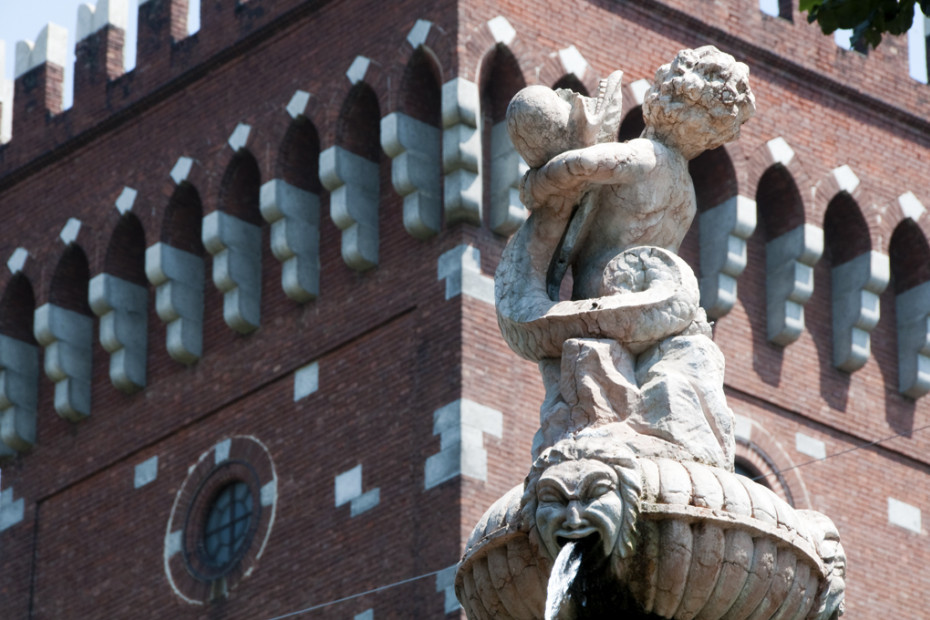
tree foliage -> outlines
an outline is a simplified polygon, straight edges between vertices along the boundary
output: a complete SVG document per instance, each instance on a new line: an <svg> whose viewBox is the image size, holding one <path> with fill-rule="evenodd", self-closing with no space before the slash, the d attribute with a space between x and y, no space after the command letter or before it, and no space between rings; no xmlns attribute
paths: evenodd
<svg viewBox="0 0 930 620"><path fill-rule="evenodd" d="M851 42L853 48L863 50L870 46L874 48L880 44L883 34L901 35L907 32L913 24L915 5L919 5L925 14L930 13L930 0L800 0L799 9L808 13L808 22L818 22L824 34L829 34L838 29L849 29L853 31Z"/></svg>

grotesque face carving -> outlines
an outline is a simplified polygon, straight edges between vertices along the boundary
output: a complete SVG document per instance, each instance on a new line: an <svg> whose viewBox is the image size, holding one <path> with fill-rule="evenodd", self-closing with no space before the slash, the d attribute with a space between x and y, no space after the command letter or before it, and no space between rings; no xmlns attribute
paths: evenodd
<svg viewBox="0 0 930 620"><path fill-rule="evenodd" d="M540 476L537 486L536 524L542 541L552 558L556 557L561 547L568 542L594 536L598 537L604 557L609 556L616 546L621 527L624 521L623 502L618 491L618 475L611 466L596 460L566 461L550 467Z"/></svg>

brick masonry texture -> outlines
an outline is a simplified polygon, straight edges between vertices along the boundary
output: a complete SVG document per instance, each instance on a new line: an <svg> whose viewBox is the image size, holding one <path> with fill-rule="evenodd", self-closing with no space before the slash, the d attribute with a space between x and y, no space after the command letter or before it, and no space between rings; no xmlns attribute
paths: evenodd
<svg viewBox="0 0 930 620"><path fill-rule="evenodd" d="M286 107L297 89L311 94L305 115L318 134L320 150L352 140L338 130L352 85L344 74L358 54L372 60L364 79L382 117L398 110L437 123L440 85L458 76L499 91L519 82L553 84L564 76L556 52L574 44L590 65L581 82L592 92L599 77L623 68L625 85L651 75L680 49L712 43L749 64L758 109L738 143L727 148L734 176L718 182L768 206L748 244L748 265L738 280L738 303L713 328L727 360L726 387L732 410L753 423L754 442L783 476L796 507L822 510L837 522L849 557L848 618L922 618L930 552L927 536L888 524L887 497L930 511L930 401L898 395L894 281L881 296L881 318L871 337L872 356L851 376L831 366L830 252L817 264L802 337L784 349L765 342L765 240L785 220L787 207L759 185L767 168L765 143L780 136L796 153L787 173L799 192L804 222L825 228L829 173L847 164L861 181L852 198L866 223L867 237L854 247L892 255L892 235L905 218L896 198L909 190L930 207L930 87L907 78L906 39L891 37L867 56L841 50L794 9L791 20L763 16L754 0L587 0L577 3L506 0L372 1L202 0L200 32L184 38L187 0L151 0L140 8L140 46L136 69L120 75L123 33L108 27L85 40L74 108L60 112L61 67L43 64L16 80L12 141L0 147L0 257L5 261L20 246L30 253L23 270L33 292L3 268L0 291L16 291L0 299L0 332L30 340L29 310L57 297L50 285L65 247L57 235L70 217L83 222L76 242L87 257L90 277L128 267L106 253L121 217L114 203L126 185L138 191L133 210L148 246L168 237L163 217L177 186L168 174L182 155L194 161L188 181L200 197L204 215L221 208L233 152L226 140L241 122L252 127L246 147L263 182L280 177L320 194L320 296L302 305L290 300L280 287L281 265L270 250L270 225L262 223L261 328L247 336L237 335L223 321L223 297L211 281L212 259L207 255L202 359L188 368L170 359L165 349L165 325L154 312L154 288L149 286L147 388L130 396L113 388L95 324L91 417L77 424L55 414L52 381L40 377L36 447L2 464L2 487L25 499L25 519L0 534L0 616L14 618L169 616L181 618L258 618L279 615L448 567L457 561L472 527L491 502L524 479L543 394L536 367L512 354L500 337L493 306L463 295L445 301L445 283L436 279L437 257L464 242L480 249L483 274L493 275L506 239L479 225L457 224L422 242L406 233L388 158L380 153L379 265L361 274L348 268L340 256L341 232L331 220L328 195L310 175L317 173L312 139L297 141ZM223 438L254 435L269 448L278 476L278 510L265 553L224 599L202 608L184 603L172 592L164 571L164 538L172 503L196 458ZM440 449L432 430L433 410L464 397L503 413L503 438L487 436L488 481L457 477L424 492L424 461ZM375 618L446 618L434 579L424 579L307 614L314 618L348 618L372 608ZM333 477L361 463L364 489L380 488L379 505L355 517L333 505ZM829 456L893 434L896 438L815 464L794 448L797 431L824 442ZM917 284L928 280L930 252L898 258L899 281ZM319 365L319 390L294 403L293 372L315 360ZM517 32L507 54L498 54L487 21L502 14ZM505 84L485 84L478 72L488 58L513 58ZM144 487L133 489L134 466L158 455L158 477ZM419 18L432 22L423 53L415 54L405 37ZM680 251L698 272L698 231L695 224ZM930 225L925 215L911 223L925 251ZM839 224L826 230L841 240L850 230Z"/></svg>

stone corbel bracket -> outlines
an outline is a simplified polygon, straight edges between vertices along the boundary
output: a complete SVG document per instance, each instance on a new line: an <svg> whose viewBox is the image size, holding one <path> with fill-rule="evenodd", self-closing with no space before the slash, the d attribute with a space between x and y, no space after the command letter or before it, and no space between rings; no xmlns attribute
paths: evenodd
<svg viewBox="0 0 930 620"><path fill-rule="evenodd" d="M521 178L530 169L515 149L508 133L506 120L491 127L491 188L490 227L494 232L504 235L511 235L529 215L520 200L519 189Z"/></svg>
<svg viewBox="0 0 930 620"><path fill-rule="evenodd" d="M100 273L89 282L89 300L91 309L99 318L99 339L102 346L110 355L110 379L115 387L125 393L133 393L145 387L146 383L147 329L148 287L135 284L106 273Z"/></svg>
<svg viewBox="0 0 930 620"><path fill-rule="evenodd" d="M81 421L90 415L91 403L93 318L52 304L46 303L35 311L34 334L36 339L44 348L44 366L46 375L55 383L54 406L60 416L72 422Z"/></svg>
<svg viewBox="0 0 930 620"><path fill-rule="evenodd" d="M754 233L757 223L755 201L744 196L736 195L699 215L700 251L700 290L701 304L710 319L717 319L727 314L734 307L737 297L737 281L747 265L747 240Z"/></svg>
<svg viewBox="0 0 930 620"><path fill-rule="evenodd" d="M38 347L0 333L0 458L14 455L29 449L34 445L36 438L36 429L39 363Z"/></svg>
<svg viewBox="0 0 930 620"><path fill-rule="evenodd" d="M320 201L317 195L294 186L280 179L272 179L262 186L260 194L260 209L265 220L271 224L271 248L274 255L282 264L281 286L288 297L300 303L315 299L319 294L320 270L319 243Z"/></svg>
<svg viewBox="0 0 930 620"><path fill-rule="evenodd" d="M479 92L476 84L462 78L455 78L442 86L442 157L444 177L444 204L446 223L467 222L480 226L482 219L482 186L480 168L482 154L480 133L478 126Z"/></svg>
<svg viewBox="0 0 930 620"><path fill-rule="evenodd" d="M204 265L201 257L160 242L149 247L146 252L146 275L156 290L156 311L160 319L166 323L166 348L171 358L187 366L199 360L202 354Z"/></svg>
<svg viewBox="0 0 930 620"><path fill-rule="evenodd" d="M899 393L916 400L930 391L930 282L925 282L896 296L895 303L897 322Z"/></svg>
<svg viewBox="0 0 930 620"><path fill-rule="evenodd" d="M870 334L880 319L879 297L888 285L890 277L889 258L881 253L870 251L833 268L831 275L832 300L833 363L836 368L852 373L865 365L870 354Z"/></svg>
<svg viewBox="0 0 930 620"><path fill-rule="evenodd" d="M823 230L811 224L804 224L766 243L766 279L767 335L768 341L781 346L785 346L797 340L804 329L804 306L814 291L813 266L823 254Z"/></svg>
<svg viewBox="0 0 930 620"><path fill-rule="evenodd" d="M224 320L231 329L242 334L249 334L260 326L261 284L261 228L222 211L214 211L203 218L202 239L204 246L213 257L213 280L216 288L224 294Z"/></svg>
<svg viewBox="0 0 930 620"><path fill-rule="evenodd" d="M392 160L392 183L395 189L404 200L403 219L405 229L416 239L426 239L438 233L441 226L440 129L399 112L394 112L381 119L381 142L383 150Z"/></svg>
<svg viewBox="0 0 930 620"><path fill-rule="evenodd" d="M320 153L320 177L323 184L331 193L330 204L332 221L342 230L341 252L344 262L352 269L362 271L377 266L379 258L379 227L378 223L379 183L379 165L338 146L333 146Z"/></svg>

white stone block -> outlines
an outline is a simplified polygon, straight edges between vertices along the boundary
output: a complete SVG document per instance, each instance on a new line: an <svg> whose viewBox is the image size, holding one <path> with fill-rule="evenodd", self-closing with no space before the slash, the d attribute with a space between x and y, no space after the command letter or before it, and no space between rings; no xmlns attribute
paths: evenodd
<svg viewBox="0 0 930 620"><path fill-rule="evenodd" d="M320 203L317 195L298 188L280 179L273 179L262 186L260 192L260 209L265 220L271 224L271 248L274 255L282 264L282 289L292 299L301 303L315 299L319 294L320 264L319 253L320 229Z"/></svg>
<svg viewBox="0 0 930 620"><path fill-rule="evenodd" d="M170 532L166 537L165 552L165 558L169 559L182 550L183 538L183 529Z"/></svg>
<svg viewBox="0 0 930 620"><path fill-rule="evenodd" d="M301 115L305 114L306 108L310 100L311 94L305 91L297 90L292 97L286 107L287 112L293 119L297 119Z"/></svg>
<svg viewBox="0 0 930 620"><path fill-rule="evenodd" d="M25 503L23 498L13 499L13 488L8 488L0 493L0 533L24 520Z"/></svg>
<svg viewBox="0 0 930 620"><path fill-rule="evenodd" d="M800 453L816 459L822 459L826 458L826 447L824 442L799 432L797 432L795 437L796 439L795 444L796 450Z"/></svg>
<svg viewBox="0 0 930 620"><path fill-rule="evenodd" d="M366 57L359 55L353 61L346 73L346 75L350 82L354 85L364 80L365 76L370 65L370 60Z"/></svg>
<svg viewBox="0 0 930 620"><path fill-rule="evenodd" d="M347 503L358 497L362 494L362 466L358 465L353 468L335 477L335 506L338 507Z"/></svg>
<svg viewBox="0 0 930 620"><path fill-rule="evenodd" d="M242 334L250 333L260 327L261 307L261 228L222 211L214 211L203 218L202 237L204 246L213 256L213 282L224 297L224 320L230 328Z"/></svg>
<svg viewBox="0 0 930 620"><path fill-rule="evenodd" d="M521 180L529 168L513 146L507 127L506 121L502 121L491 128L491 159L490 226L493 231L502 235L511 235L528 218L528 212L521 202L519 188Z"/></svg>
<svg viewBox="0 0 930 620"><path fill-rule="evenodd" d="M480 225L482 220L482 186L480 173L482 153L481 136L478 130L479 96L477 84L461 78L455 78L442 86L442 118L443 124L442 153L443 169L445 176L443 201L447 225L462 221Z"/></svg>
<svg viewBox="0 0 930 620"><path fill-rule="evenodd" d="M895 296L897 332L899 392L913 399L919 398L930 391L930 282L925 282Z"/></svg>
<svg viewBox="0 0 930 620"><path fill-rule="evenodd" d="M831 174L836 182L840 190L852 194L859 185L860 181L851 168L847 165L843 165L832 170Z"/></svg>
<svg viewBox="0 0 930 620"><path fill-rule="evenodd" d="M486 433L499 438L502 436L502 416L500 412L467 399L460 399L435 411L433 433L440 436L441 448L440 452L427 458L425 465L425 488L429 489L460 474L481 480L487 480L487 453L483 445L483 435Z"/></svg>
<svg viewBox="0 0 930 620"><path fill-rule="evenodd" d="M277 496L277 479L275 478L263 486L260 491L260 502L263 507L267 507L272 505L275 503Z"/></svg>
<svg viewBox="0 0 930 620"><path fill-rule="evenodd" d="M870 354L870 334L880 319L879 297L889 283L890 269L888 257L877 252L870 251L833 268L831 276L833 351L833 366L848 372L853 372L865 365Z"/></svg>
<svg viewBox="0 0 930 620"><path fill-rule="evenodd" d="M770 156L772 162L780 164L786 167L789 166L795 155L794 151L783 137L777 137L767 142L766 147L768 149Z"/></svg>
<svg viewBox="0 0 930 620"><path fill-rule="evenodd" d="M377 487L358 496L350 501L350 515L354 517L371 509L378 505L380 501L380 489Z"/></svg>
<svg viewBox="0 0 930 620"><path fill-rule="evenodd" d="M228 144L234 152L237 152L246 146L251 132L251 126L240 122L236 127L228 139Z"/></svg>
<svg viewBox="0 0 930 620"><path fill-rule="evenodd" d="M148 293L147 287L132 283L103 272L90 280L88 296L91 308L99 318L99 339L102 346L110 355L110 378L113 385L125 393L132 393L146 387Z"/></svg>
<svg viewBox="0 0 930 620"><path fill-rule="evenodd" d="M566 73L573 74L580 80L582 80L589 66L588 62L574 45L570 45L569 47L559 50L558 55L563 68Z"/></svg>
<svg viewBox="0 0 930 620"><path fill-rule="evenodd" d="M645 99L646 94L648 93L652 86L651 81L644 79L640 79L630 83L630 90L633 95L634 100L637 105L642 105Z"/></svg>
<svg viewBox="0 0 930 620"><path fill-rule="evenodd" d="M7 266L11 273L14 274L21 272L29 255L28 251L24 248L18 247L13 252L7 262Z"/></svg>
<svg viewBox="0 0 930 620"><path fill-rule="evenodd" d="M228 460L231 446L231 439L228 438L217 443L214 447L214 454L215 464L219 465L224 461Z"/></svg>
<svg viewBox="0 0 930 620"><path fill-rule="evenodd" d="M889 523L906 529L918 534L922 534L921 513L919 508L899 500L888 497L888 517Z"/></svg>
<svg viewBox="0 0 930 620"><path fill-rule="evenodd" d="M166 347L170 356L182 364L192 364L202 356L204 265L201 257L159 242L148 248L146 252L146 276L156 288L156 311L161 320L167 323Z"/></svg>
<svg viewBox="0 0 930 620"><path fill-rule="evenodd" d="M493 37L496 42L505 45L510 45L516 35L516 31L506 18L502 16L498 16L486 22L489 28Z"/></svg>
<svg viewBox="0 0 930 620"><path fill-rule="evenodd" d="M134 189L127 186L123 188L122 192L116 200L115 205L120 214L123 215L131 210L137 197L137 190Z"/></svg>
<svg viewBox="0 0 930 620"><path fill-rule="evenodd" d="M804 306L813 294L813 267L823 252L823 231L818 227L808 224L803 224L766 244L766 279L767 335L769 341L784 347L797 340L804 329Z"/></svg>
<svg viewBox="0 0 930 620"><path fill-rule="evenodd" d="M59 234L61 241L66 245L70 244L77 240L82 225L81 221L75 218L69 218Z"/></svg>
<svg viewBox="0 0 930 620"><path fill-rule="evenodd" d="M454 588L455 576L458 565L456 564L436 573L435 592L444 594L444 611L447 615L462 608L455 594Z"/></svg>
<svg viewBox="0 0 930 620"><path fill-rule="evenodd" d="M35 310L34 335L39 344L45 348L44 364L46 374L55 384L55 408L59 415L70 421L79 421L90 415L91 407L90 399L91 395L93 319L88 316L48 303Z"/></svg>
<svg viewBox="0 0 930 620"><path fill-rule="evenodd" d="M320 177L323 184L330 192L330 204L332 221L342 230L342 258L350 268L360 271L369 269L379 264L379 235L378 212L380 193L379 164L354 154L339 146L333 146L323 151L320 156Z"/></svg>
<svg viewBox="0 0 930 620"><path fill-rule="evenodd" d="M158 471L158 456L156 455L136 465L134 471L134 488L138 489L156 480Z"/></svg>
<svg viewBox="0 0 930 620"><path fill-rule="evenodd" d="M751 440L752 423L750 419L739 415L734 415L734 435L736 439L741 439L747 442Z"/></svg>
<svg viewBox="0 0 930 620"><path fill-rule="evenodd" d="M429 20L418 19L410 31L407 36L407 41L410 43L411 47L415 49L424 44L429 34L432 24Z"/></svg>
<svg viewBox="0 0 930 620"><path fill-rule="evenodd" d="M49 23L40 30L36 41L22 40L17 42L15 64L15 77L17 78L34 68L46 63L57 65L63 68L67 67L68 49L68 42L67 29L53 23Z"/></svg>
<svg viewBox="0 0 930 620"><path fill-rule="evenodd" d="M426 239L438 233L441 225L440 130L423 122L396 111L384 117L381 122L381 142L383 150L392 160L392 183L395 189L404 200L403 217L405 229L415 238Z"/></svg>
<svg viewBox="0 0 930 620"><path fill-rule="evenodd" d="M916 222L926 211L926 209L915 195L910 190L899 196L897 200L901 209L905 216L910 218Z"/></svg>
<svg viewBox="0 0 930 620"><path fill-rule="evenodd" d="M374 620L374 614L373 609L368 609L354 616L353 620Z"/></svg>
<svg viewBox="0 0 930 620"><path fill-rule="evenodd" d="M295 371L294 378L294 403L318 391L319 387L319 369L318 362L315 361Z"/></svg>
<svg viewBox="0 0 930 620"><path fill-rule="evenodd" d="M460 294L465 295L492 305L495 303L493 278L482 274L480 268L480 251L476 248L463 244L445 252L438 259L438 280L446 280L446 291L445 296L447 300Z"/></svg>
<svg viewBox="0 0 930 620"><path fill-rule="evenodd" d="M169 174L174 182L179 185L189 177L194 161L188 157L180 157L176 162Z"/></svg>
<svg viewBox="0 0 930 620"><path fill-rule="evenodd" d="M109 25L127 31L129 16L129 7L128 0L98 0L96 7L88 4L83 4L78 7L76 41L80 42L87 37Z"/></svg>
<svg viewBox="0 0 930 620"><path fill-rule="evenodd" d="M735 305L737 297L737 281L747 265L747 241L756 228L756 202L738 194L699 215L700 288L701 303L710 318L715 319L726 315Z"/></svg>

